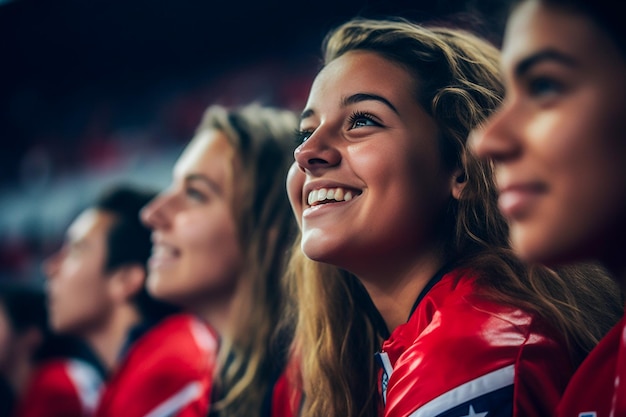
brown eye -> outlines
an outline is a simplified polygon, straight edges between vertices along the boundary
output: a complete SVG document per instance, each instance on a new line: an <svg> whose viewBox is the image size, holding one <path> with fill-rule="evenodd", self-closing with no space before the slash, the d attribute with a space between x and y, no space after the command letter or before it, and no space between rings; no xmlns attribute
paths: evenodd
<svg viewBox="0 0 626 417"><path fill-rule="evenodd" d="M359 127L376 126L382 126L374 120L373 116L367 113L359 112L355 112L350 116L349 121L350 129L361 128Z"/></svg>
<svg viewBox="0 0 626 417"><path fill-rule="evenodd" d="M207 200L205 194L196 189L192 187L187 187L185 191L185 194L190 198L194 200L202 202Z"/></svg>
<svg viewBox="0 0 626 417"><path fill-rule="evenodd" d="M529 94L534 97L538 97L539 98L552 95L557 94L563 91L562 84L550 78L546 77L538 77L531 80L528 85Z"/></svg>

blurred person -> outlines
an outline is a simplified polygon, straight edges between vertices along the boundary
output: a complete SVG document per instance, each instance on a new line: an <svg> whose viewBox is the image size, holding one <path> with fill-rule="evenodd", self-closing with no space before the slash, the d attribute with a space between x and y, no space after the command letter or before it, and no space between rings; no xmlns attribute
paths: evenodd
<svg viewBox="0 0 626 417"><path fill-rule="evenodd" d="M217 332L220 340L219 358L214 370L215 388L208 393L214 400L210 413L223 416L251 416L268 414L266 396L282 366L283 358L272 349L273 332L280 315L282 303L281 281L285 254L294 235L295 226L284 186L284 179L290 163L297 118L295 114L287 110L263 106L255 103L232 108L215 105L208 107L194 137L173 166L173 183L142 211L142 218L153 230L154 249L149 264L148 289L153 296L176 305L192 313Z"/></svg>
<svg viewBox="0 0 626 417"><path fill-rule="evenodd" d="M373 20L356 18L330 32L324 43L324 66L314 80L300 123L301 142L294 154L296 162L287 177L287 190L302 235L291 258L290 284L295 295L298 318L292 353L295 363L292 390L277 391L276 404L290 404L285 413L307 416L462 416L552 416L572 371L597 341L618 320L621 301L611 280L595 265L579 265L556 272L543 267L531 267L517 259L509 248L507 223L498 212L490 165L473 157L466 149L467 136L500 104L503 90L498 71L499 53L494 46L468 32L452 28L421 26L401 19ZM377 370L373 359L376 351L382 369Z"/></svg>
<svg viewBox="0 0 626 417"><path fill-rule="evenodd" d="M584 260L598 261L608 269L623 291L626 284L626 117L626 28L620 3L601 0L530 0L517 2L508 20L504 37L502 66L507 96L500 107L473 136L472 149L477 155L493 162L499 194L499 209L510 223L510 239L517 254L527 262L557 265ZM626 318L623 318L600 342L573 376L559 406L558 416L626 417Z"/></svg>
<svg viewBox="0 0 626 417"><path fill-rule="evenodd" d="M49 328L44 291L33 284L7 282L0 284L0 374L5 387L2 399L0 415L16 417L82 417L92 415L97 402L104 375L99 363L88 349L80 340L53 334Z"/></svg>
<svg viewBox="0 0 626 417"><path fill-rule="evenodd" d="M156 365L146 356L142 366L129 372L135 352L146 342L145 334L159 322L177 311L174 307L150 297L145 289L146 275L146 263L151 251L150 231L144 227L139 218L140 210L156 193L137 186L121 184L104 189L93 203L79 214L67 230L65 241L61 249L45 261L44 268L46 274L51 326L54 331L79 337L87 343L98 357L107 373L107 385L102 394L110 401L110 391L119 383L120 375L130 373L140 380L142 374L151 372ZM123 394L139 401L142 384L129 384Z"/></svg>

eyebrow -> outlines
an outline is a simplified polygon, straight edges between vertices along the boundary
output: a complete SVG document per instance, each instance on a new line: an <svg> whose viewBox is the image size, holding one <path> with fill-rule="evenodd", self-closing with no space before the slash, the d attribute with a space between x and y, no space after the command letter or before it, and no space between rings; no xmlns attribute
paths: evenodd
<svg viewBox="0 0 626 417"><path fill-rule="evenodd" d="M347 106L365 101L377 101L382 103L391 109L394 113L399 114L396 108L390 101L383 97L375 94L367 93L357 93L346 97L342 99L341 104L342 107L347 107ZM312 109L307 109L302 112L300 119L302 120L308 118L315 114L315 111Z"/></svg>
<svg viewBox="0 0 626 417"><path fill-rule="evenodd" d="M346 97L342 100L342 106L346 106L357 103L365 101L377 101L382 103L387 106L397 114L399 113L392 103L383 97L378 95L367 93L358 93L350 96Z"/></svg>
<svg viewBox="0 0 626 417"><path fill-rule="evenodd" d="M223 195L223 191L221 186L211 179L205 175L196 173L197 174L190 174L185 177L185 182L188 183L192 182L199 181L203 183L210 188L219 195Z"/></svg>
<svg viewBox="0 0 626 417"><path fill-rule="evenodd" d="M576 61L571 57L554 49L545 49L529 56L518 63L515 68L515 72L516 76L521 77L526 73L534 66L546 61L553 61L572 67L576 66Z"/></svg>

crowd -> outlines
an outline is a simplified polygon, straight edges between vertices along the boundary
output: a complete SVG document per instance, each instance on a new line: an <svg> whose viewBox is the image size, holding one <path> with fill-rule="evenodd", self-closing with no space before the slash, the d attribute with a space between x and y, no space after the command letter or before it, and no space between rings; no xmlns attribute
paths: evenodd
<svg viewBox="0 0 626 417"><path fill-rule="evenodd" d="M47 280L44 289L13 283L0 288L0 412L9 417L262 416L266 417L407 416L626 417L626 329L623 292L626 281L626 141L623 136L626 105L626 37L616 3L602 0L517 0L511 8L501 47L466 28L394 17L350 19L331 29L323 40L321 66L310 86L307 101L299 111L253 102L237 105L210 104L173 166L170 185L157 191L129 182L109 187L79 213L67 229L63 245L41 265Z"/></svg>

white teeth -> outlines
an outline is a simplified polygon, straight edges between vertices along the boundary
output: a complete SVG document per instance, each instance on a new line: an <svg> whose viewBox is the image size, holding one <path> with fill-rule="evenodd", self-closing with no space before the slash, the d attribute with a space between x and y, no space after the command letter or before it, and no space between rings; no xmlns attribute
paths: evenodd
<svg viewBox="0 0 626 417"><path fill-rule="evenodd" d="M353 197L353 193L349 191L345 191L341 188L331 188L333 189L320 188L320 189L311 191L308 196L307 200L309 205L326 200L345 201L350 201Z"/></svg>
<svg viewBox="0 0 626 417"><path fill-rule="evenodd" d="M317 195L317 191L315 190L311 192L310 192L308 196L308 204L310 205L314 202L316 201Z"/></svg>
<svg viewBox="0 0 626 417"><path fill-rule="evenodd" d="M344 193L343 189L339 188L337 188L334 193L334 199L338 201L342 201L344 198Z"/></svg>
<svg viewBox="0 0 626 417"><path fill-rule="evenodd" d="M324 188L318 190L318 194L317 199L318 201L322 201L326 199L327 194L327 190Z"/></svg>
<svg viewBox="0 0 626 417"><path fill-rule="evenodd" d="M152 251L152 255L158 257L168 256L172 256L175 252L174 249L168 246L162 245L153 245Z"/></svg>

